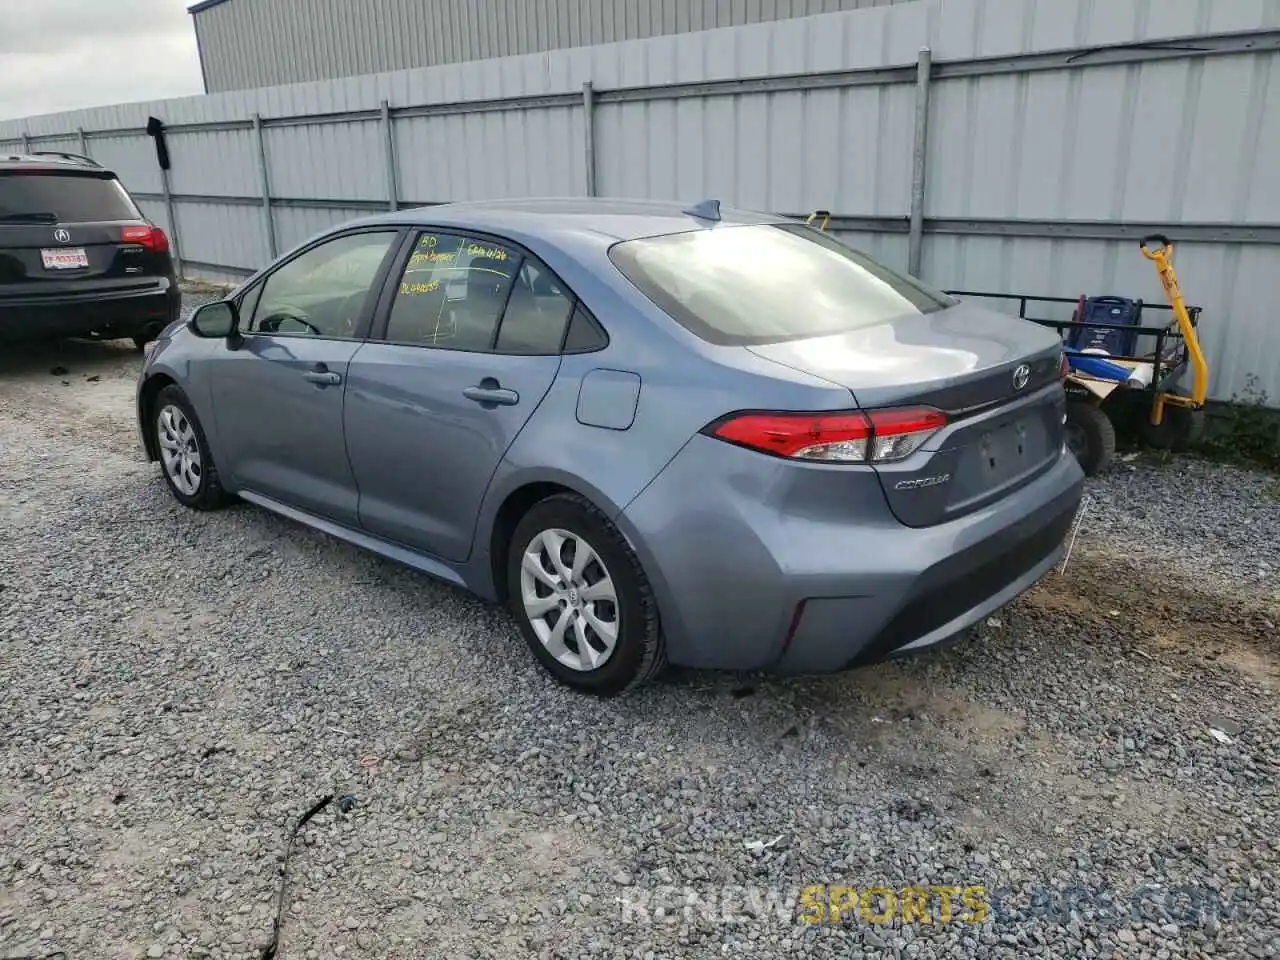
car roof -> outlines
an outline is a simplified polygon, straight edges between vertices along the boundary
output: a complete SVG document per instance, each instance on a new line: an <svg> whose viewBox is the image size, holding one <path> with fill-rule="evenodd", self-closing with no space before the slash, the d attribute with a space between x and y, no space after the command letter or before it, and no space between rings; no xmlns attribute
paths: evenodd
<svg viewBox="0 0 1280 960"><path fill-rule="evenodd" d="M46 173L51 172L79 174L86 174L98 177L111 177L115 175L90 158L75 154L55 152L43 153L0 153L0 171L25 171Z"/></svg>
<svg viewBox="0 0 1280 960"><path fill-rule="evenodd" d="M566 233L593 234L606 243L728 225L760 224L784 222L788 219L772 214L722 207L717 221L691 213L692 205L671 201L582 198L534 198L459 202L407 209L370 218L364 223L427 224L486 230L536 239L551 240ZM699 212L706 212L707 200L699 205Z"/></svg>

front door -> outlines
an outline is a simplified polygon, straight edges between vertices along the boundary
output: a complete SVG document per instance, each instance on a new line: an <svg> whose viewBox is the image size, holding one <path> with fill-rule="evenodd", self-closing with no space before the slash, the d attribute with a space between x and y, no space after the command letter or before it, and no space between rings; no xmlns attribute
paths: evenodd
<svg viewBox="0 0 1280 960"><path fill-rule="evenodd" d="M542 264L511 246L487 239L433 232L422 233L413 244L397 282L384 335L363 346L350 365L344 417L347 445L360 493L359 522L372 533L454 562L467 559L481 502L499 462L551 386L559 368L562 341L573 303Z"/></svg>
<svg viewBox="0 0 1280 960"><path fill-rule="evenodd" d="M386 230L347 234L319 243L276 269L244 297L240 328L243 339L235 346L219 345L210 375L213 408L225 462L219 466L231 474L234 485L353 527L357 524L357 493L343 438L343 403L350 361L362 344L387 260L398 235Z"/></svg>

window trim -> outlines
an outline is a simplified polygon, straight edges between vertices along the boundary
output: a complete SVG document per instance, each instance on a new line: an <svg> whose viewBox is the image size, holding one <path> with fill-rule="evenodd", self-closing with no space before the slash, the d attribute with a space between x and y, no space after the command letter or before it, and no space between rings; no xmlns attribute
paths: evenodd
<svg viewBox="0 0 1280 960"><path fill-rule="evenodd" d="M403 243L405 229L402 225L388 224L380 225L372 224L333 231L316 238L284 259L274 263L249 280L237 295L238 306L255 286L261 287L255 302L255 313L266 285L275 273L324 244L350 236L380 233L392 234L392 238L367 293L354 334L350 337L320 336L305 333L277 332L265 333L243 329L246 323L252 322L253 318L241 316L237 332L243 337L278 338L333 342L366 342L369 338L387 271L398 255L398 245Z"/></svg>
<svg viewBox="0 0 1280 960"><path fill-rule="evenodd" d="M581 298L545 261L523 245L502 235L457 225L441 225L419 222L410 225L383 284L376 309L377 314L368 333L369 341L388 345L452 351L462 353L488 355L498 357L574 356L604 350L611 343L608 332ZM571 304L557 351L533 353L498 351L496 346L515 284L514 278L498 318L489 348L483 351L461 349L438 344L390 340L386 335L399 283L420 235L429 232L457 237L463 241L473 239L501 244L519 255L521 259L516 271L517 277L525 261L531 258L545 270L566 295ZM600 336L602 344L589 350L564 351L574 314L580 307Z"/></svg>

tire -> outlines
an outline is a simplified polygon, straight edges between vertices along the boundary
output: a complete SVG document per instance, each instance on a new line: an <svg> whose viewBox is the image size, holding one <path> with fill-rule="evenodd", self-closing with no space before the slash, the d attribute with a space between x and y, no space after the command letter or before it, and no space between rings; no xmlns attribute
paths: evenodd
<svg viewBox="0 0 1280 960"><path fill-rule="evenodd" d="M150 406L148 415L151 434L161 465L161 471L172 494L178 502L191 509L210 510L224 506L231 499L222 486L204 433L195 412L188 399L178 386L170 384L160 391ZM175 442L181 445L178 456L171 460L167 454Z"/></svg>
<svg viewBox="0 0 1280 960"><path fill-rule="evenodd" d="M153 341L156 337L148 335L140 335L130 338L138 351L142 352L147 344Z"/></svg>
<svg viewBox="0 0 1280 960"><path fill-rule="evenodd" d="M1145 424L1144 435L1147 443L1157 449L1181 452L1198 442L1203 435L1205 424L1205 410L1166 404L1161 425L1152 425L1148 419Z"/></svg>
<svg viewBox="0 0 1280 960"><path fill-rule="evenodd" d="M566 686L601 696L613 696L656 677L667 664L655 597L637 557L614 525L590 502L572 493L552 495L533 506L516 526L507 551L507 602L528 646L545 669ZM604 587L597 598L589 599L592 588L607 579L614 593L611 601ZM588 558L574 586L572 565L582 555ZM542 570L542 576L525 566L526 554ZM551 546L559 545L560 566L551 558ZM544 614L538 616L526 607L526 597ZM615 631L611 648L609 634L610 625ZM567 587L562 570L571 578ZM585 637L586 651L578 648ZM589 553L580 555L583 544Z"/></svg>
<svg viewBox="0 0 1280 960"><path fill-rule="evenodd" d="M1093 403L1085 401L1069 401L1067 405L1066 431L1068 447L1076 457L1086 476L1093 476L1107 467L1115 455L1116 439L1114 425L1105 412Z"/></svg>

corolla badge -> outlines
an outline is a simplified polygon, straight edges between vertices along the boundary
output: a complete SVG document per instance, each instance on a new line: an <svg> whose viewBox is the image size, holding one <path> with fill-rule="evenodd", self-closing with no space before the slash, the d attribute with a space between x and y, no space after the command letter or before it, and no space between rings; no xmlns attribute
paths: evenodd
<svg viewBox="0 0 1280 960"><path fill-rule="evenodd" d="M71 236L68 230L61 228L55 230L53 235L55 240L61 243L67 243L71 241Z"/></svg>
<svg viewBox="0 0 1280 960"><path fill-rule="evenodd" d="M1029 365L1024 363L1019 365L1014 371L1012 379L1015 390L1022 390L1028 385L1031 375L1031 369Z"/></svg>
<svg viewBox="0 0 1280 960"><path fill-rule="evenodd" d="M912 490L936 486L949 482L951 478L950 474L938 475L900 481L895 484L895 489L900 490Z"/></svg>

